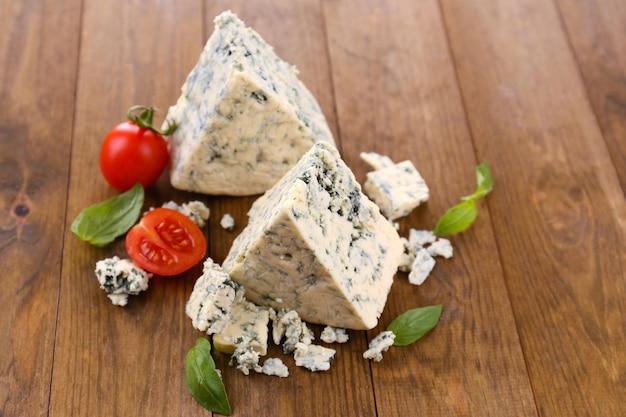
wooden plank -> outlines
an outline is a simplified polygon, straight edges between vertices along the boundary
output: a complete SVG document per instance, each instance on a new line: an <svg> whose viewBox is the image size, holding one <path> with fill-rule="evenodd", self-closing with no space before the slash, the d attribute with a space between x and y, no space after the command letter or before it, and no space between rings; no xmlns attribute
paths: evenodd
<svg viewBox="0 0 626 417"><path fill-rule="evenodd" d="M509 291L538 408L542 415L559 416L599 415L604 416L622 416L626 414L626 403L614 400L626 396L626 383L623 371L626 367L624 319L626 311L623 295L626 290L626 261L624 257L626 214L624 197L557 12L553 2L527 0L458 2L443 0L441 4L476 150L479 157L490 161L496 177L496 190L488 202Z"/></svg>
<svg viewBox="0 0 626 417"><path fill-rule="evenodd" d="M402 235L407 236L409 228L432 230L438 218L463 195L470 194L476 187L474 170L477 163L464 113L439 7L436 1L404 2L343 1L325 3L325 14L344 157L360 179L364 179L366 166L358 157L360 151L375 151L388 155L396 161L412 160L431 188L431 200L400 221ZM409 284L403 274L398 275L380 324L369 336L373 336L399 314L411 308L436 304L443 304L443 315L437 328L418 343L404 348L391 348L381 363L371 363L378 415L418 415L439 416L462 415L537 415L506 288L486 205L481 203L479 218L470 230L452 238L456 253L451 260L439 261L429 280L419 288Z"/></svg>
<svg viewBox="0 0 626 417"><path fill-rule="evenodd" d="M2 315L0 329L0 415L45 415L48 410L60 275L60 262L65 213L77 60L80 16L80 1L42 1L0 2L0 24L3 34L0 38L0 181L0 278Z"/></svg>
<svg viewBox="0 0 626 417"><path fill-rule="evenodd" d="M626 30L624 26L626 19L626 2L620 0L592 1L580 1L556 0L558 6L581 72L593 108L608 147L613 164L618 174L622 188L626 194Z"/></svg>
<svg viewBox="0 0 626 417"><path fill-rule="evenodd" d="M306 416L329 415L345 415L376 416L369 364L361 358L366 343L363 333L353 332L350 345L337 346L337 353L330 371L316 374L294 366L293 358L281 353L275 346L268 355L281 357L290 369L290 376L285 379L272 378L262 375L243 376L240 371L228 366L228 356L215 354L217 366L222 369L227 388L233 404L233 415L245 416L249 415L262 416L289 415ZM333 90L325 41L324 24L321 2L314 0L287 2L278 0L265 2L223 0L206 2L205 19L210 32L213 18L224 10L230 9L272 45L279 56L299 69L299 77L319 102L337 141L342 141L336 128ZM223 260L230 248L233 238L247 223L246 213L254 198L219 198L214 205L216 213L233 212L238 226L231 234L221 231L217 226L212 229L213 253L216 260ZM318 340L322 326L312 326Z"/></svg>
<svg viewBox="0 0 626 417"><path fill-rule="evenodd" d="M123 308L113 306L99 286L93 272L96 261L114 255L127 258L122 238L106 248L98 249L80 241L68 231L66 235L52 388L50 416L84 415L99 416L135 415L144 416L192 415L199 409L185 387L184 371L185 354L197 338L184 314L184 307L201 266L176 279L154 278L147 292L135 297ZM203 44L201 2L147 1L88 1L84 4L75 124L67 218L68 226L81 209L117 194L100 175L98 160L100 145L109 129L124 120L127 108L134 104L152 105L164 110L177 99L182 82L197 60ZM165 175L157 184L147 190L146 207L170 200L181 202L204 197L173 192Z"/></svg>

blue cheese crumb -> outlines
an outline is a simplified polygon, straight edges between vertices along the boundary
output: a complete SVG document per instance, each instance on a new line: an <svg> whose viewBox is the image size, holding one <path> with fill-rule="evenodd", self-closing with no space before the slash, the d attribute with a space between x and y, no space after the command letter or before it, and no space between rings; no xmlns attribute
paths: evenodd
<svg viewBox="0 0 626 417"><path fill-rule="evenodd" d="M272 376L276 376L284 378L289 376L289 371L287 366L283 362L280 358L267 358L261 368L260 372L264 374Z"/></svg>
<svg viewBox="0 0 626 417"><path fill-rule="evenodd" d="M404 249L398 270L402 272L409 273L409 278L410 282L417 285L421 285L429 275L436 263L434 257L439 256L448 259L453 256L453 248L450 241L444 238L438 238L432 231L422 230L410 229L408 239L403 237L401 239Z"/></svg>
<svg viewBox="0 0 626 417"><path fill-rule="evenodd" d="M273 325L272 334L273 340L275 344L279 345L284 337L283 348L283 353L290 353L294 351L298 343L302 343L306 345L310 345L314 339L314 335L305 322L303 322L295 310L282 310L272 315L272 321Z"/></svg>
<svg viewBox="0 0 626 417"><path fill-rule="evenodd" d="M444 238L439 238L434 242L427 247L428 253L432 256L441 256L447 259L451 258L453 255L453 248L449 240Z"/></svg>
<svg viewBox="0 0 626 417"><path fill-rule="evenodd" d="M161 206L164 208L168 208L179 211L189 217L195 223L201 228L205 226L207 221L210 216L210 210L203 202L199 201L191 201L180 205L172 201L168 201Z"/></svg>
<svg viewBox="0 0 626 417"><path fill-rule="evenodd" d="M299 343L297 343L295 347L294 356L296 365L307 369L313 372L330 370L330 363L336 352L335 350L318 345Z"/></svg>
<svg viewBox="0 0 626 417"><path fill-rule="evenodd" d="M368 350L363 353L363 357L366 359L370 359L376 362L380 362L383 358L382 353L387 351L394 343L395 338L395 334L391 331L383 331L374 338L370 342L368 346Z"/></svg>
<svg viewBox="0 0 626 417"><path fill-rule="evenodd" d="M251 369L258 373L262 372L262 368L259 364L260 354L257 350L248 343L243 343L238 345L229 362L230 367L236 365L237 369L246 375L249 375Z"/></svg>
<svg viewBox="0 0 626 417"><path fill-rule="evenodd" d="M211 258L207 258L203 266L203 274L199 277L194 285L194 288L185 308L186 315L191 318L193 327L208 334L218 333L224 330L229 323L230 315L233 305L242 301L245 293L245 289L235 282L231 280L228 274L217 264Z"/></svg>
<svg viewBox="0 0 626 417"><path fill-rule="evenodd" d="M341 328L337 328L330 326L326 326L321 333L320 338L323 342L330 343L345 343L349 341L349 336L346 329Z"/></svg>
<svg viewBox="0 0 626 417"><path fill-rule="evenodd" d="M408 215L411 211L421 204L429 199L429 188L411 161L407 160L400 163L367 173L367 178L363 186L364 189L368 195L378 206L387 219L392 220Z"/></svg>
<svg viewBox="0 0 626 417"><path fill-rule="evenodd" d="M235 221L234 219L230 214L226 213L222 217L220 221L220 226L224 229L230 231L234 229L235 225Z"/></svg>
<svg viewBox="0 0 626 417"><path fill-rule="evenodd" d="M360 158L369 165L372 169L377 170L383 169L394 165L394 162L387 156L381 155L375 152L360 152Z"/></svg>
<svg viewBox="0 0 626 417"><path fill-rule="evenodd" d="M140 292L148 289L148 281L152 274L148 273L136 265L129 259L123 259L116 256L96 262L95 273L101 288L106 291L108 297L114 305L123 306L127 304L129 295L136 295Z"/></svg>
<svg viewBox="0 0 626 417"><path fill-rule="evenodd" d="M429 254L427 250L420 248L417 252L414 260L411 267L411 271L408 276L410 284L419 285L423 284L430 274L434 267L436 263L433 257Z"/></svg>

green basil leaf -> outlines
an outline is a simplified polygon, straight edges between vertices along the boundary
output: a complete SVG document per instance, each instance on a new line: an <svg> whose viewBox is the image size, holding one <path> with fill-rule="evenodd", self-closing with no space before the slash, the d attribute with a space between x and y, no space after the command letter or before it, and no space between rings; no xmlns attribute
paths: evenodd
<svg viewBox="0 0 626 417"><path fill-rule="evenodd" d="M474 200L467 200L469 201L464 201L448 210L441 218L435 226L433 233L438 236L456 233L463 231L471 225L477 216L476 204Z"/></svg>
<svg viewBox="0 0 626 417"><path fill-rule="evenodd" d="M71 231L81 239L99 247L105 246L128 231L136 222L140 215L144 200L144 190L139 182L134 187L127 191L103 202L91 206L81 211L71 225Z"/></svg>
<svg viewBox="0 0 626 417"><path fill-rule="evenodd" d="M423 307L409 310L399 316L390 323L386 329L395 333L394 346L406 346L413 343L422 337L437 325L442 311L442 305L436 305L434 306Z"/></svg>
<svg viewBox="0 0 626 417"><path fill-rule="evenodd" d="M493 188L493 182L491 173L490 168L487 162L483 162L478 166L476 171L477 179L477 189L473 196L475 200L476 199L481 198L485 196L491 192Z"/></svg>
<svg viewBox="0 0 626 417"><path fill-rule="evenodd" d="M198 338L194 347L189 350L186 359L186 385L188 390L200 405L210 411L225 415L231 415L231 409L223 382L220 375L216 369L215 363L211 355L211 346L208 340L204 338Z"/></svg>

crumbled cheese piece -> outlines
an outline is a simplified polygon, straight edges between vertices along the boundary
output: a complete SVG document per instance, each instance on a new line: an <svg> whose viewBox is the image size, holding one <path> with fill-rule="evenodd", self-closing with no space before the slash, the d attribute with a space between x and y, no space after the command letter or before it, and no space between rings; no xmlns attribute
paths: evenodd
<svg viewBox="0 0 626 417"><path fill-rule="evenodd" d="M433 257L429 254L427 250L420 248L417 252L410 271L408 278L410 283L416 285L421 285L428 277L430 273L433 269L436 263Z"/></svg>
<svg viewBox="0 0 626 417"><path fill-rule="evenodd" d="M368 329L375 326L386 302L402 250L402 244L397 233L372 202L361 192L361 188L353 174L341 159L336 148L325 142L318 142L302 158L294 168L264 195L257 200L250 211L248 225L235 240L223 265L232 278L246 288L246 298L258 305L266 305L276 309L296 310L303 321L352 329Z"/></svg>
<svg viewBox="0 0 626 417"><path fill-rule="evenodd" d="M379 333L375 338L371 340L368 346L368 350L363 353L363 357L366 359L370 359L379 362L383 359L382 353L388 350L394 343L395 338L395 334L391 331L384 331Z"/></svg>
<svg viewBox="0 0 626 417"><path fill-rule="evenodd" d="M151 275L136 265L129 259L122 259L115 256L96 262L95 273L101 288L106 291L108 297L114 305L123 306L127 304L129 295L136 295L140 292L148 289L148 282Z"/></svg>
<svg viewBox="0 0 626 417"><path fill-rule="evenodd" d="M363 187L368 195L380 208L383 213L390 221L407 215L415 208L422 203L428 200L429 196L429 189L424 180L411 162L407 160L397 164L379 170L368 172L366 180Z"/></svg>
<svg viewBox="0 0 626 417"><path fill-rule="evenodd" d="M245 300L233 304L229 314L228 325L221 331L213 336L213 343L216 349L222 353L233 354L238 345L245 342L258 351L261 355L265 355L267 351L268 332L269 312L267 308L259 307Z"/></svg>
<svg viewBox="0 0 626 417"><path fill-rule="evenodd" d="M228 230L230 231L234 229L235 225L235 221L233 217L229 214L228 213L224 214L220 221L220 224L223 229Z"/></svg>
<svg viewBox="0 0 626 417"><path fill-rule="evenodd" d="M276 315L273 321L273 337L274 343L279 345L284 336L283 349L284 354L293 352L297 343L311 344L314 338L313 333L298 315L296 311L292 310L289 311L281 310Z"/></svg>
<svg viewBox="0 0 626 417"><path fill-rule="evenodd" d="M432 231L428 230L418 230L413 228L409 230L409 242L411 247L415 249L420 248L427 244L435 242L437 237Z"/></svg>
<svg viewBox="0 0 626 417"><path fill-rule="evenodd" d="M276 376L284 378L289 376L289 371L287 366L283 362L280 358L267 358L264 362L260 372L264 374L272 376Z"/></svg>
<svg viewBox="0 0 626 417"><path fill-rule="evenodd" d="M296 365L307 369L314 372L319 371L325 371L330 369L330 363L336 352L335 350L318 345L307 345L303 343L298 343L295 347L294 357Z"/></svg>
<svg viewBox="0 0 626 417"><path fill-rule="evenodd" d="M431 256L441 256L447 259L451 258L453 255L453 248L450 241L444 238L440 238L431 244L426 248L428 252Z"/></svg>
<svg viewBox="0 0 626 417"><path fill-rule="evenodd" d="M230 367L237 364L237 369L244 373L245 375L249 375L250 370L253 370L259 373L262 372L262 368L259 364L260 354L256 349L244 341L235 350L229 362Z"/></svg>
<svg viewBox="0 0 626 417"><path fill-rule="evenodd" d="M243 300L245 291L243 287L231 280L227 273L217 264L213 262L212 258L207 258L204 263L202 276L199 277L195 284L191 295L186 305L185 313L192 319L192 323L195 328L201 331L205 331L209 334L217 333L223 331L229 322L229 315L233 305Z"/></svg>
<svg viewBox="0 0 626 417"><path fill-rule="evenodd" d="M245 195L261 194L278 181L316 141L323 140L334 143L333 137L318 103L297 76L297 69L279 58L271 47L253 30L249 28L232 12L227 11L214 18L215 29L206 44L197 64L188 75L176 104L169 109L165 123L177 122L178 127L169 140L171 160L170 181L175 188L208 194Z"/></svg>
<svg viewBox="0 0 626 417"><path fill-rule="evenodd" d="M341 328L337 328L330 326L326 326L323 330L320 336L321 340L327 343L345 343L349 341L349 336L346 329Z"/></svg>
<svg viewBox="0 0 626 417"><path fill-rule="evenodd" d="M415 258L416 249L414 252L409 242L409 240L404 237L400 237L402 242L404 250L401 256L400 261L398 268L401 272L405 272L406 273L410 272L412 264Z"/></svg>
<svg viewBox="0 0 626 417"><path fill-rule="evenodd" d="M179 205L173 201L170 201L163 204L162 207L171 209L176 210L186 215L200 227L204 227L210 215L210 210L203 202L199 201L192 201Z"/></svg>
<svg viewBox="0 0 626 417"><path fill-rule="evenodd" d="M360 152L360 158L369 165L375 170L383 169L394 165L394 162L387 156L381 155L375 152Z"/></svg>

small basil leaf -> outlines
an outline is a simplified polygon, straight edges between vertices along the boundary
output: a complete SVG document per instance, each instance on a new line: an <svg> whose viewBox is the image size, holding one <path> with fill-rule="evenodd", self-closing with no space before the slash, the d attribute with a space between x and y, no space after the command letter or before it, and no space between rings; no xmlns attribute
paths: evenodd
<svg viewBox="0 0 626 417"><path fill-rule="evenodd" d="M210 411L225 415L231 415L231 409L223 382L220 375L216 369L215 363L211 355L211 346L208 340L204 338L198 338L194 347L189 350L186 359L186 385L188 390L200 405Z"/></svg>
<svg viewBox="0 0 626 417"><path fill-rule="evenodd" d="M392 331L395 335L394 346L406 346L413 343L422 337L437 325L442 311L442 305L436 305L434 306L422 307L406 311L389 324L387 330Z"/></svg>
<svg viewBox="0 0 626 417"><path fill-rule="evenodd" d="M476 171L477 179L477 189L473 196L475 200L476 199L481 198L485 196L491 192L493 188L493 182L491 173L490 168L487 162L483 162L478 166Z"/></svg>
<svg viewBox="0 0 626 417"><path fill-rule="evenodd" d="M441 218L436 225L433 232L434 234L439 236L461 232L468 228L476 218L477 214L476 204L474 200L467 200L469 201L464 201L448 210Z"/></svg>
<svg viewBox="0 0 626 417"><path fill-rule="evenodd" d="M128 231L136 222L140 215L144 200L144 188L138 183L134 187L127 191L103 202L91 206L83 210L74 220L71 225L71 231L81 239L99 247L105 246Z"/></svg>

